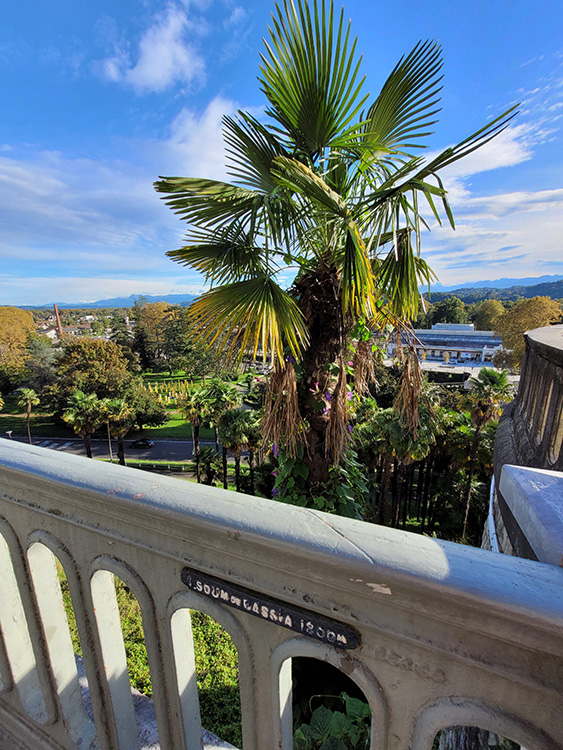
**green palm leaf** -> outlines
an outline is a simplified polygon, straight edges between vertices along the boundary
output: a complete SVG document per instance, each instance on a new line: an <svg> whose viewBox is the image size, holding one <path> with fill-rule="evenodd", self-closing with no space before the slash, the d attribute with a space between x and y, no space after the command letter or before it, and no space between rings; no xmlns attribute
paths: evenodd
<svg viewBox="0 0 563 750"><path fill-rule="evenodd" d="M307 333L303 318L295 301L268 276L262 276L226 285L206 293L193 302L190 313L200 336L218 344L221 350L227 350L229 354L251 350L255 358L260 346L264 360L269 352L274 352L278 358L283 360L285 344L295 357L299 357L307 340Z"/></svg>
<svg viewBox="0 0 563 750"><path fill-rule="evenodd" d="M439 101L438 93L441 76L438 75L442 67L441 49L438 44L427 41L418 43L408 56L402 57L388 78L375 102L369 109L366 122L363 128L365 144L376 151L382 148L384 153L388 150L396 151L408 148L419 148L423 146L412 141L431 134L427 129L437 121L431 118L440 110L435 108Z"/></svg>
<svg viewBox="0 0 563 750"><path fill-rule="evenodd" d="M254 245L251 236L236 222L219 230L203 230L191 232L192 244L167 253L173 260L201 272L207 282L215 283L229 283L268 272L273 270L265 257L264 248Z"/></svg>
<svg viewBox="0 0 563 750"><path fill-rule="evenodd" d="M270 28L271 45L266 44L267 55L262 55L261 80L262 87L272 106L267 112L283 126L299 150L313 157L326 147L346 138L350 124L365 102L367 97L359 98L363 80L357 83L360 61L355 61L356 39L350 44L350 25L345 31L342 11L337 28L334 21L333 2L329 5L328 15L323 1L320 10L315 0L312 16L308 4L301 1L283 0L283 11L276 5L277 15L273 15L273 29Z"/></svg>

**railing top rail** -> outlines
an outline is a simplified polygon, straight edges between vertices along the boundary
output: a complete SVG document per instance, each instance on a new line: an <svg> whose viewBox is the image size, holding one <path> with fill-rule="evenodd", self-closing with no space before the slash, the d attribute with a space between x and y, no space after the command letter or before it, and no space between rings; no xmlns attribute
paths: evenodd
<svg viewBox="0 0 563 750"><path fill-rule="evenodd" d="M558 360L563 364L563 325L558 325L543 327L528 331L525 335L529 345L534 349L540 349L544 354L550 352L557 356Z"/></svg>
<svg viewBox="0 0 563 750"><path fill-rule="evenodd" d="M336 591L377 602L384 596L385 604L432 615L439 601L441 618L459 621L463 610L487 608L487 617L479 627L495 629L493 614L503 619L506 628L517 613L520 624L533 624L554 634L563 624L563 569L396 530L156 475L5 440L0 441L0 495L4 498L97 530L101 534L159 550L161 554L188 561L197 548L200 565L216 575L223 571L250 577L257 586L266 585L269 574L279 579L281 572L298 581L303 574L311 581L329 582ZM262 579L253 580L257 562L262 566Z"/></svg>

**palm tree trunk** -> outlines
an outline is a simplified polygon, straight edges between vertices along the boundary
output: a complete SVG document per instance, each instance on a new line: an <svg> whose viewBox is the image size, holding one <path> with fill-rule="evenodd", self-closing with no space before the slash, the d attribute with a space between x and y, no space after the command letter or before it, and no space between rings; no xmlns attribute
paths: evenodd
<svg viewBox="0 0 563 750"><path fill-rule="evenodd" d="M32 443L30 429L31 404L29 402L27 405L26 420L28 438L28 442L31 446Z"/></svg>
<svg viewBox="0 0 563 750"><path fill-rule="evenodd" d="M255 484L254 461L254 450L249 449L249 455L248 459L249 465L249 484L250 494L255 495Z"/></svg>
<svg viewBox="0 0 563 750"><path fill-rule="evenodd" d="M106 424L107 429L108 443L109 454L110 458L110 462L113 462L113 456L111 438L109 423L108 421Z"/></svg>
<svg viewBox="0 0 563 750"><path fill-rule="evenodd" d="M87 457L92 459L93 458L92 454L91 445L91 434L86 434L83 436L83 440L85 445L86 453Z"/></svg>
<svg viewBox="0 0 563 750"><path fill-rule="evenodd" d="M218 454L219 450L219 442L218 429L217 425L214 425L214 429L215 443L216 451Z"/></svg>
<svg viewBox="0 0 563 750"><path fill-rule="evenodd" d="M383 459L381 481L378 502L378 523L384 525L386 521L388 513L388 494L391 475L392 459L389 455L384 455Z"/></svg>
<svg viewBox="0 0 563 750"><path fill-rule="evenodd" d="M236 491L239 492L241 491L240 482L240 452L236 451L234 454L235 462L235 483Z"/></svg>
<svg viewBox="0 0 563 750"><path fill-rule="evenodd" d="M196 478L198 483L202 482L201 481L200 470L200 445L199 438L200 428L199 424L192 422L191 424L192 428L192 432L193 452L195 461L196 469Z"/></svg>
<svg viewBox="0 0 563 750"><path fill-rule="evenodd" d="M223 485L224 489L228 489L228 478L227 449L222 445L222 453L223 475Z"/></svg>
<svg viewBox="0 0 563 750"><path fill-rule="evenodd" d="M475 462L482 426L477 426L475 432L469 458L469 469L467 482L464 494L465 510L462 536L464 540L466 536L471 494L471 486L475 470Z"/></svg>
<svg viewBox="0 0 563 750"><path fill-rule="evenodd" d="M120 465L125 466L124 445L124 441L123 436L117 436L117 452L118 460Z"/></svg>

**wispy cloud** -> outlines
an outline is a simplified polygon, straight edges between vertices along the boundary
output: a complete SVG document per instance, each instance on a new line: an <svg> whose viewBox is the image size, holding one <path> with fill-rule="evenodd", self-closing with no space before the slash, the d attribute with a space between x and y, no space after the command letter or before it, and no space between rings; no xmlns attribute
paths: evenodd
<svg viewBox="0 0 563 750"><path fill-rule="evenodd" d="M144 31L135 54L131 52L130 45L122 41L114 43L113 53L98 64L98 68L108 80L129 85L138 93L161 92L177 84L185 85L201 80L205 73L204 59L190 40L198 35L194 31L201 31L201 25L191 20L184 8L172 4L167 7L166 11L153 17L151 25Z"/></svg>

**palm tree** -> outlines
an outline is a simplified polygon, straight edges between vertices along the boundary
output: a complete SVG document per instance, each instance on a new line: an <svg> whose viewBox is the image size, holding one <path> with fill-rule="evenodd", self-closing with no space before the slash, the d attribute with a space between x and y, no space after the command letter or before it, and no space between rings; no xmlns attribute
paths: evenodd
<svg viewBox="0 0 563 750"><path fill-rule="evenodd" d="M219 435L221 440L223 451L223 463L224 487L227 488L227 481L226 458L227 450L229 450L235 459L235 485L237 493L241 491L240 478L240 460L242 452L247 447L248 439L248 432L251 426L251 416L249 412L237 409L231 409L224 414L219 424Z"/></svg>
<svg viewBox="0 0 563 750"><path fill-rule="evenodd" d="M28 439L28 443L32 444L30 429L30 419L32 406L38 405L40 403L40 399L37 393L32 389L26 388L19 389L20 394L17 403L20 408L26 407L26 423Z"/></svg>
<svg viewBox="0 0 563 750"><path fill-rule="evenodd" d="M67 403L67 407L62 416L63 420L72 426L76 434L83 438L86 450L87 457L92 458L91 443L91 436L96 429L103 423L104 416L101 404L96 394L86 394L78 389L69 399Z"/></svg>
<svg viewBox="0 0 563 750"><path fill-rule="evenodd" d="M421 42L397 64L376 99L368 102L349 30L324 1L286 0L277 10L262 59L260 83L268 101L267 125L245 112L224 119L224 134L233 184L202 178L163 177L154 187L191 227L185 247L167 253L173 259L202 273L212 287L192 304L190 316L200 336L229 353L260 353L276 361L265 410L264 437L292 456L305 443L309 493L321 492L331 465L342 460L349 439L346 360L351 359L357 366L372 355L367 333L375 327L417 318L420 282L429 283L434 275L420 255L420 231L426 224L418 202L426 202L432 215L439 219L436 201L440 202L452 227L454 221L438 171L481 146L504 128L513 114L512 109L471 136L426 162L418 154L438 112L442 59L438 44ZM416 402L404 391L404 415L410 403L412 425L416 430ZM283 290L281 280L289 267L296 276L291 290Z"/></svg>
<svg viewBox="0 0 563 750"><path fill-rule="evenodd" d="M462 538L466 537L471 495L471 484L474 476L477 452L482 431L486 424L501 415L504 404L511 400L513 393L512 387L508 382L508 373L504 371L500 372L490 368L483 368L479 371L478 378L470 378L472 388L465 397L466 404L470 411L471 417L475 430L469 456L469 464L467 481L464 493L465 512L463 525Z"/></svg>
<svg viewBox="0 0 563 750"><path fill-rule="evenodd" d="M125 465L124 446L124 437L131 428L134 422L135 415L132 407L123 399L114 398L116 399L104 399L104 418L106 421L108 432L108 440L110 444L110 458L111 456L111 436L116 438L118 447L117 454L120 465Z"/></svg>
<svg viewBox="0 0 563 750"><path fill-rule="evenodd" d="M242 399L241 394L238 388L234 383L221 381L219 378L213 378L207 385L207 393L209 401L208 418L209 423L213 427L215 436L215 448L218 453L219 450L218 425L224 413L229 410L240 406Z"/></svg>
<svg viewBox="0 0 563 750"><path fill-rule="evenodd" d="M206 421L209 411L209 399L206 386L192 385L186 393L177 400L177 405L178 409L185 419L190 422L192 430L193 452L196 465L196 474L197 482L201 483L200 466L200 448L199 435L201 425Z"/></svg>

